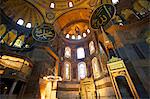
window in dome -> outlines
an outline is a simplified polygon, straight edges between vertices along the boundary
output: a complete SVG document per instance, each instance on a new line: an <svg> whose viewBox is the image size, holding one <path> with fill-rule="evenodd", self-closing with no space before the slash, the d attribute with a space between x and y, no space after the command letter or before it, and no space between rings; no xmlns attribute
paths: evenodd
<svg viewBox="0 0 150 99"><path fill-rule="evenodd" d="M84 48L81 47L77 49L77 59L80 59L85 58L85 53Z"/></svg>
<svg viewBox="0 0 150 99"><path fill-rule="evenodd" d="M78 35L77 39L80 40L82 38L81 35Z"/></svg>
<svg viewBox="0 0 150 99"><path fill-rule="evenodd" d="M94 43L92 40L89 44L90 55L91 54L93 54L95 52L95 48Z"/></svg>
<svg viewBox="0 0 150 99"><path fill-rule="evenodd" d="M87 36L86 33L83 33L83 37L86 37Z"/></svg>
<svg viewBox="0 0 150 99"><path fill-rule="evenodd" d="M23 25L24 24L24 20L23 19L19 19L17 22L18 25Z"/></svg>
<svg viewBox="0 0 150 99"><path fill-rule="evenodd" d="M87 33L90 33L90 29L87 29Z"/></svg>
<svg viewBox="0 0 150 99"><path fill-rule="evenodd" d="M71 0L69 3L68 1L68 6L71 7L73 7L73 2Z"/></svg>
<svg viewBox="0 0 150 99"><path fill-rule="evenodd" d="M85 62L81 62L79 63L78 64L78 80L83 79L86 77L87 73L86 67L86 63Z"/></svg>
<svg viewBox="0 0 150 99"><path fill-rule="evenodd" d="M118 0L112 0L113 5L114 4L116 4L120 1Z"/></svg>
<svg viewBox="0 0 150 99"><path fill-rule="evenodd" d="M75 37L76 36L72 35L72 39L75 39Z"/></svg>
<svg viewBox="0 0 150 99"><path fill-rule="evenodd" d="M65 78L66 80L70 80L71 78L71 72L70 74L71 68L71 64L68 62L66 62L64 63L65 67Z"/></svg>
<svg viewBox="0 0 150 99"><path fill-rule="evenodd" d="M120 26L123 26L123 23L119 23Z"/></svg>
<svg viewBox="0 0 150 99"><path fill-rule="evenodd" d="M26 28L31 28L31 23L27 23L26 26Z"/></svg>
<svg viewBox="0 0 150 99"><path fill-rule="evenodd" d="M50 8L55 8L55 3L51 2L53 3L50 3Z"/></svg>
<svg viewBox="0 0 150 99"><path fill-rule="evenodd" d="M71 36L68 34L67 33L66 38L69 38Z"/></svg>
<svg viewBox="0 0 150 99"><path fill-rule="evenodd" d="M99 65L98 60L95 56L92 60L92 66L93 70L94 78L98 78L100 75Z"/></svg>
<svg viewBox="0 0 150 99"><path fill-rule="evenodd" d="M69 47L65 47L65 57L67 58L71 58L71 49Z"/></svg>

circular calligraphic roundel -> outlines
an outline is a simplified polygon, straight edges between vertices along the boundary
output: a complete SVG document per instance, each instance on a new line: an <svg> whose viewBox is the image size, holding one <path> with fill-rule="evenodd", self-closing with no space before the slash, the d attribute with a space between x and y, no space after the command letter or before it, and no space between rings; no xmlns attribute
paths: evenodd
<svg viewBox="0 0 150 99"><path fill-rule="evenodd" d="M105 26L112 18L115 14L116 12L116 10L114 6L110 4L104 4L98 7L94 10L90 19L90 24L93 29L98 29L102 26Z"/></svg>
<svg viewBox="0 0 150 99"><path fill-rule="evenodd" d="M40 42L47 42L51 41L55 38L56 34L54 30L52 25L47 23L43 23L43 24L39 26L34 28L32 32L32 35L34 39Z"/></svg>

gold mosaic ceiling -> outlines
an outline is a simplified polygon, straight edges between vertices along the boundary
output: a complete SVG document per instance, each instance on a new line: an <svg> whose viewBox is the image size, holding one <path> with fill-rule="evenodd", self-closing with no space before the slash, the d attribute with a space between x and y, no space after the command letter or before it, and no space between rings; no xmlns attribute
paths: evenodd
<svg viewBox="0 0 150 99"><path fill-rule="evenodd" d="M29 22L31 22L33 28L37 23L39 25L43 23L44 22L53 24L57 33L61 32L66 26L76 23L75 22L89 21L91 13L95 6L99 5L103 3L110 3L113 1L111 0L4 0L0 7L5 13L5 14L11 18L16 22L17 22L19 18L23 19L24 21L24 26ZM54 8L51 8L51 3L54 3ZM70 1L72 4L72 6L70 8L69 3ZM136 1L140 1L142 0L138 0ZM131 0L126 0L129 1Z"/></svg>
<svg viewBox="0 0 150 99"><path fill-rule="evenodd" d="M55 21L58 22L57 19L58 19L65 13L75 10L79 9L79 10L75 12L77 13L71 16L64 16L66 17L61 19L69 18L73 17L81 13L86 9L93 9L93 6L97 5L99 2L99 4L103 1L103 3L110 3L111 0L7 0L5 1L4 1L1 7L4 11L6 15L10 17L16 22L20 18L24 20L26 22L23 24L28 24L26 23L31 22L33 28L35 25L36 24L41 24L42 22L51 23L55 23ZM54 8L51 8L51 3L54 3ZM69 3L71 2L73 6L71 7L69 7ZM88 13L88 11L87 11L83 13ZM85 18L86 20L86 15ZM63 22L59 22L61 23ZM57 22L56 24L58 24ZM67 22L66 24L68 24ZM82 10L83 8L83 11ZM83 19L83 16L82 17ZM64 22L63 20L62 21Z"/></svg>

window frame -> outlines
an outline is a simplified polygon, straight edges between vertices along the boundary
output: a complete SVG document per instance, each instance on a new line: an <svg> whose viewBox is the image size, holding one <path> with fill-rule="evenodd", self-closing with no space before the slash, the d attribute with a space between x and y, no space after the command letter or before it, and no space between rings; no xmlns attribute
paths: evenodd
<svg viewBox="0 0 150 99"><path fill-rule="evenodd" d="M90 55L92 55L96 50L95 46L94 41L92 41L89 43L89 47ZM92 48L93 46L93 50Z"/></svg>
<svg viewBox="0 0 150 99"><path fill-rule="evenodd" d="M70 81L71 79L71 63L67 61L65 62L64 63L64 75L65 73L64 78L65 80ZM67 77L66 72L66 64L68 64L69 68L69 75L68 73L69 79L67 79L66 75Z"/></svg>
<svg viewBox="0 0 150 99"><path fill-rule="evenodd" d="M83 47L79 47L78 49L77 47L77 59L84 59L86 57L85 53L86 55L84 48ZM83 52L83 55L81 57L81 52ZM81 49L83 50L80 50Z"/></svg>
<svg viewBox="0 0 150 99"><path fill-rule="evenodd" d="M80 71L81 70L79 66L82 66L79 64L84 64L85 73L85 77L83 79L87 77L87 67L85 62L80 62L77 64L78 70L78 81L80 81L81 80Z"/></svg>
<svg viewBox="0 0 150 99"><path fill-rule="evenodd" d="M92 68L94 76L94 78L96 78L100 77L100 65L97 57L94 57L92 60ZM97 72L97 76L96 74ZM96 63L95 64L95 62L96 62Z"/></svg>
<svg viewBox="0 0 150 99"><path fill-rule="evenodd" d="M65 55L63 55L67 58L71 58L71 48L67 46L66 48L65 46ZM69 55L67 54L66 54L69 49L69 53L68 51Z"/></svg>

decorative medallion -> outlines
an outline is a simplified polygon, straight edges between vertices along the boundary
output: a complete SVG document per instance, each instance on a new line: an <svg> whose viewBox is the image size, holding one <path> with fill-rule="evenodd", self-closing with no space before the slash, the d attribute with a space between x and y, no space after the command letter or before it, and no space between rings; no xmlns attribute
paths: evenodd
<svg viewBox="0 0 150 99"><path fill-rule="evenodd" d="M115 14L116 12L116 10L114 6L110 4L104 4L100 6L95 10L94 11L91 17L90 22L91 27L95 29L100 29L101 26L105 26L112 18Z"/></svg>
<svg viewBox="0 0 150 99"><path fill-rule="evenodd" d="M40 42L48 42L53 40L54 39L56 34L54 30L52 25L47 23L43 23L43 24L39 26L34 28L32 32L32 35L34 39Z"/></svg>

